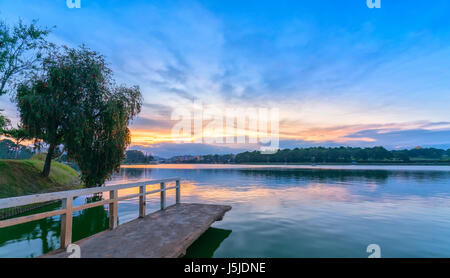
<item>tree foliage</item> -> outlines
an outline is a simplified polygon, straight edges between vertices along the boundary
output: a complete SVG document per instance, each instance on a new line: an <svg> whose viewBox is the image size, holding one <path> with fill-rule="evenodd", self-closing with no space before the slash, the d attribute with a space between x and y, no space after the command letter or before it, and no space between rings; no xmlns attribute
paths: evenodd
<svg viewBox="0 0 450 278"><path fill-rule="evenodd" d="M98 186L104 184L114 170L118 170L121 162L125 157L125 151L130 143L130 133L128 127L129 122L141 111L142 97L138 87L117 86L113 81L112 72L107 66L103 56L82 46L78 49L66 48L56 50L43 62L43 74L19 86L16 98L23 124L29 133L42 140L50 146L47 158L51 157L56 146L63 144L69 158L73 159L78 165L81 171L81 178L88 187ZM43 175L49 168L44 167Z"/></svg>
<svg viewBox="0 0 450 278"><path fill-rule="evenodd" d="M15 154L14 158L17 159L18 157L18 153L21 147L21 143L26 140L30 140L34 138L24 129L20 126L16 127L18 128L13 128L7 129L4 131L4 135L9 138L13 140L15 144Z"/></svg>
<svg viewBox="0 0 450 278"><path fill-rule="evenodd" d="M30 25L24 24L21 20L13 27L8 26L5 22L0 21L0 95L6 93L6 88L18 77L23 76L31 70L35 70L41 61L43 52L51 46L46 40L46 36L49 34L49 30L38 27L36 21L33 21Z"/></svg>
<svg viewBox="0 0 450 278"><path fill-rule="evenodd" d="M5 139L0 141L0 159L30 159L33 155L34 154L33 150L25 146L21 145L17 145L12 141L8 139Z"/></svg>
<svg viewBox="0 0 450 278"><path fill-rule="evenodd" d="M126 154L124 162L126 164L147 164L153 160L153 157L150 155L145 155L142 151L136 150L130 150L126 151Z"/></svg>

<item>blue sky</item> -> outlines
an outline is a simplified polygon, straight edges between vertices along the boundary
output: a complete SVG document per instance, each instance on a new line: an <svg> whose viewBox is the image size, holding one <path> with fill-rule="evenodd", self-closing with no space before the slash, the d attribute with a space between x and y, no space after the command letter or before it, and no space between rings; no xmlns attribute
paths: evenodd
<svg viewBox="0 0 450 278"><path fill-rule="evenodd" d="M233 152L251 148L251 146L240 146L193 144L175 144L157 138L167 138L171 127L170 114L173 109L190 104L194 99L221 107L276 107L280 109L280 127L281 147L328 145L374 146L381 145L391 148L410 148L418 145L427 146L450 147L450 19L450 3L446 1L431 1L381 0L382 9L368 9L365 0L268 1L157 1L81 0L82 9L68 9L64 0L0 0L0 17L10 23L38 19L41 25L56 26L49 38L54 42L75 47L83 43L104 54L113 69L118 82L141 86L145 103L142 113L131 127L135 146L163 156L185 153ZM17 114L7 95L0 98L0 105L13 120L17 120Z"/></svg>

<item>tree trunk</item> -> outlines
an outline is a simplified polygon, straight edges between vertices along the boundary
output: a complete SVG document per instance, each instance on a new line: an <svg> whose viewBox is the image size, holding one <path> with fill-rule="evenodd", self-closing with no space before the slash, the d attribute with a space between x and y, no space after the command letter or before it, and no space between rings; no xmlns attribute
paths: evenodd
<svg viewBox="0 0 450 278"><path fill-rule="evenodd" d="M16 144L15 149L15 159L17 159L18 155L19 148L20 144L20 141L17 140L15 144Z"/></svg>
<svg viewBox="0 0 450 278"><path fill-rule="evenodd" d="M54 144L50 144L46 158L43 171L42 174L44 177L48 177L50 172L51 162L53 154L54 154L55 146Z"/></svg>

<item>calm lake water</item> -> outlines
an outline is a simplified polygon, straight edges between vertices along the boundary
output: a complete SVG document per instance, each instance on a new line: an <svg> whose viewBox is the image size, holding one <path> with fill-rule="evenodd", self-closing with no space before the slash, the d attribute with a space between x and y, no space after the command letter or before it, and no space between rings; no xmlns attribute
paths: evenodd
<svg viewBox="0 0 450 278"><path fill-rule="evenodd" d="M233 209L225 215L223 221L215 223L187 252L187 257L367 257L366 247L370 244L378 244L381 248L381 257L450 257L450 166L283 166L219 165L153 165L123 168L109 184L115 184L142 180L175 177L183 177L181 196L182 202L191 202L232 205ZM59 247L59 216L47 219L0 229L0 257L35 257ZM74 214L74 241L106 229L108 225L108 213L105 207L97 207ZM138 215L138 199L133 199L119 203L119 224L135 219ZM149 212L159 210L159 194L148 195L147 208ZM168 192L167 204L175 203L175 191ZM93 198L77 198L74 205L90 202ZM136 190L126 190L118 195L134 194Z"/></svg>

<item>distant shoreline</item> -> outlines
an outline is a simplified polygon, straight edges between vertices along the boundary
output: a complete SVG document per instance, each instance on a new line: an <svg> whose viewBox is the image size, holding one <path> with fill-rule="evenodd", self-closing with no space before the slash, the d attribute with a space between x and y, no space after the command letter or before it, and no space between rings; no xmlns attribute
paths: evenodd
<svg viewBox="0 0 450 278"><path fill-rule="evenodd" d="M306 163L257 163L259 162L251 163L201 163L189 162L185 163L181 162L176 163L174 162L169 163L147 164L123 164L120 166L137 166L160 165L169 165L174 164L185 165L189 164L206 165L276 165L278 166L283 165L287 165L287 166L291 165L296 166L294 165L305 166L322 166L326 165L335 166L367 166L394 166L398 165L407 166L450 166L450 161L448 162L427 162L429 163L421 162L416 162L418 163L410 162L406 163L402 162L371 162L363 163L365 162L351 163Z"/></svg>
<svg viewBox="0 0 450 278"><path fill-rule="evenodd" d="M331 162L327 163L328 162L322 163L306 163L308 162L300 163L246 163L234 163L232 164L243 165L304 165L308 166L315 165L337 165L335 166L344 165L365 165L369 166L374 165L374 166L385 165L389 166L390 165L400 165L423 166L450 166L450 161L446 162L416 162L418 163L410 162L371 162L363 163L365 162L349 163L336 163Z"/></svg>

